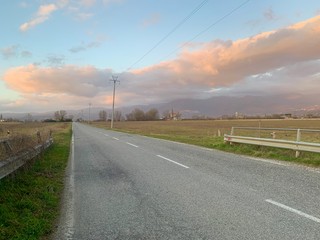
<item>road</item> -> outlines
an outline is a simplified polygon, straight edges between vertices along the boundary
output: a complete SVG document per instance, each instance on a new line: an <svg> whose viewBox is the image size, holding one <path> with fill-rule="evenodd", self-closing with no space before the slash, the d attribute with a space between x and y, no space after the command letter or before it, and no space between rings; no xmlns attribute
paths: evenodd
<svg viewBox="0 0 320 240"><path fill-rule="evenodd" d="M272 161L255 159L179 143L112 131L108 131L77 123L73 123L73 150L69 165L61 220L56 235L56 239L100 239L237 239L253 240L262 239L305 239L320 240L320 170Z"/></svg>

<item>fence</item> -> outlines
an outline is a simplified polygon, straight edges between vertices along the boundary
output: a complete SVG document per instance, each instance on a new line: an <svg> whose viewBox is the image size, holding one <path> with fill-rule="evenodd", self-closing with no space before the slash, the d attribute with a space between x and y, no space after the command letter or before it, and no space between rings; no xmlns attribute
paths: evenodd
<svg viewBox="0 0 320 240"><path fill-rule="evenodd" d="M29 148L15 155L10 144L10 138L2 139L0 139L0 145L3 145L5 152L9 157L7 159L0 161L0 179L1 179L8 175L12 173L24 165L29 161L37 156L43 151L50 146L53 142L53 140L51 136L50 137L50 138L42 143L35 146L36 147ZM37 133L38 141L39 144L41 140L41 137L39 133Z"/></svg>
<svg viewBox="0 0 320 240"><path fill-rule="evenodd" d="M230 143L241 143L265 146L282 148L296 150L296 157L299 157L301 151L306 151L320 153L320 130L308 129L302 129L280 128L265 128L243 127L232 127L230 135L226 134L224 136L224 141ZM256 133L257 137L235 135L235 130L242 130L241 133L244 134L244 131L249 131L253 130L257 131ZM304 139L319 141L318 142L302 141L302 133L309 133ZM310 133L311 133L316 135L314 137L310 137ZM290 138L289 139L279 139L277 138Z"/></svg>

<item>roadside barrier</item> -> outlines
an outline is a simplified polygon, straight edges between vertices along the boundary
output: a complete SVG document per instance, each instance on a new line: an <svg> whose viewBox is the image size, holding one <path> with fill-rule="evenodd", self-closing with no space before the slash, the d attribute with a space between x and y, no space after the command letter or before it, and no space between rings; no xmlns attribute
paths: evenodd
<svg viewBox="0 0 320 240"><path fill-rule="evenodd" d="M52 145L53 141L54 140L50 137L49 139L42 144L40 144L32 148L23 151L16 155L11 156L4 160L0 161L0 179L4 178L6 176L12 173L24 165L29 161L33 159L50 146ZM12 149L10 143L10 139L0 139L0 144L2 144L3 145L6 152L6 154L11 155L12 153Z"/></svg>
<svg viewBox="0 0 320 240"><path fill-rule="evenodd" d="M315 142L311 142L301 141L301 135L303 132L314 133L320 136L320 130L308 129L301 129L279 128L265 128L243 127L232 127L231 134L224 134L224 141L231 144L236 143L240 143L257 145L282 148L296 150L296 157L299 157L300 151L304 151L320 153L320 143ZM253 130L258 131L258 137L245 136L235 135L235 130ZM289 140L277 139L277 136L281 136L281 131L282 132L294 132L296 140ZM273 138L263 137L260 136L262 131L265 132L269 132L269 136ZM292 134L282 134L286 136L292 136Z"/></svg>

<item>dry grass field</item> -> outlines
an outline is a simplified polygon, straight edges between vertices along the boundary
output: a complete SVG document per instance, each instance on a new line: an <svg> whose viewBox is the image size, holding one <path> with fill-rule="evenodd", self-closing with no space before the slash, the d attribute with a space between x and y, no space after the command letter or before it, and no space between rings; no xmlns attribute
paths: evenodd
<svg viewBox="0 0 320 240"><path fill-rule="evenodd" d="M306 129L316 129L320 130L320 119L312 120L307 120L303 119L299 120L268 120L262 119L264 120L194 120L172 121L141 121L115 122L114 125L115 130L119 130L127 132L137 133L142 135L155 136L181 136L185 137L188 136L198 138L207 137L205 136L215 137L219 135L228 134L230 133L232 127L242 127L271 128L283 128ZM234 133L256 136L258 131L238 130ZM108 128L110 127L110 123L100 122L93 124L99 127ZM260 131L261 135L263 133L267 138L270 134L270 131L264 132ZM296 135L296 132L290 134L289 138ZM313 139L318 139L315 133ZM309 136L314 134L307 133ZM278 131L280 135L281 136L281 131ZM284 134L289 135L289 132Z"/></svg>
<svg viewBox="0 0 320 240"><path fill-rule="evenodd" d="M313 129L320 129L320 119L278 120L268 120L265 119L261 120L193 120L171 121L140 121L114 122L114 130L154 137L187 143L216 149L259 157L271 158L289 161L293 161L316 166L320 166L320 154L312 153L303 153L299 159L295 159L295 152L290 150L279 149L264 147L249 145L241 145L231 146L223 142L223 134L230 134L232 127L238 127L275 128ZM296 140L296 131L284 131L272 130L261 131L245 130L235 129L235 135L272 138L271 133L276 132L276 139ZM307 141L320 143L320 133L312 133L302 132L301 141ZM96 122L91 124L101 128L110 129L110 122Z"/></svg>
<svg viewBox="0 0 320 240"><path fill-rule="evenodd" d="M10 146L12 149L12 154L22 151L26 149L31 148L42 142L46 141L49 137L51 131L53 135L55 132L59 132L65 129L71 124L63 123L45 123L36 122L32 123L0 123L0 139L9 139ZM0 144L0 161L5 159L9 156L3 144ZM41 138L40 140L37 135L39 131Z"/></svg>

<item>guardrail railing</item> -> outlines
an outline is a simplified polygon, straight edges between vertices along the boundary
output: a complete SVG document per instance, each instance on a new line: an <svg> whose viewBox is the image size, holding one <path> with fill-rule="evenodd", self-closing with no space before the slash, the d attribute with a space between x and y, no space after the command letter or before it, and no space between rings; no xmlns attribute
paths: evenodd
<svg viewBox="0 0 320 240"><path fill-rule="evenodd" d="M304 151L320 153L320 140L318 142L302 141L301 138L303 132L316 134L316 141L320 138L320 130L310 129L303 129L281 128L265 128L243 127L232 127L230 134L224 134L224 141L231 144L234 143L240 143L257 145L282 148L296 150L296 157L299 157L301 151ZM256 137L235 135L235 130L242 130L242 134L244 133L243 130L256 130ZM291 138L290 140L282 139L276 139L279 137ZM294 137L296 139L291 139Z"/></svg>
<svg viewBox="0 0 320 240"><path fill-rule="evenodd" d="M17 155L11 156L4 160L0 161L0 179L1 179L12 173L24 165L29 161L37 156L43 151L47 148L53 143L53 140L54 139L50 138L43 143L36 146L32 148L30 148L22 152ZM10 144L9 139L0 139L0 144L3 144L8 154L12 154L12 150Z"/></svg>

